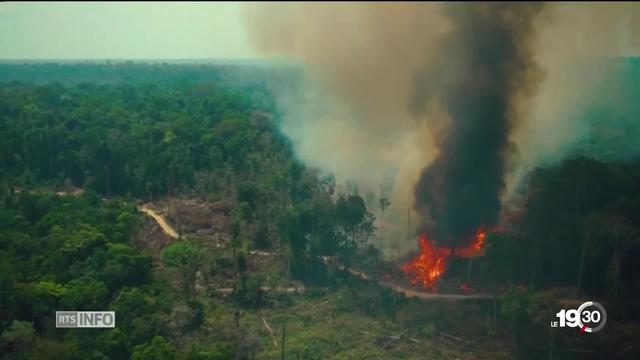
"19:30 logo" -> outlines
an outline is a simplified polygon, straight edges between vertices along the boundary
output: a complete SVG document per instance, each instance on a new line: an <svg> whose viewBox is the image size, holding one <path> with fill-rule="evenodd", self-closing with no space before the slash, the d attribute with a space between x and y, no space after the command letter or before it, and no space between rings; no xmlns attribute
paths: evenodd
<svg viewBox="0 0 640 360"><path fill-rule="evenodd" d="M560 310L555 316L560 320L551 322L551 327L576 327L580 328L580 332L594 333L602 329L606 323L607 315L605 308L600 303L589 301L582 304L578 309Z"/></svg>

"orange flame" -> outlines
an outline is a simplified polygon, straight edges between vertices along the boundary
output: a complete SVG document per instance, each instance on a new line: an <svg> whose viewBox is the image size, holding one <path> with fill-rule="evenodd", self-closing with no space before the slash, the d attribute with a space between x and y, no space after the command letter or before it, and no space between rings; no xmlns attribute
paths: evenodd
<svg viewBox="0 0 640 360"><path fill-rule="evenodd" d="M472 243L467 246L455 249L455 254L460 257L467 258L476 257L484 255L484 246L486 239L486 231L484 226L481 226L476 233L472 242Z"/></svg>
<svg viewBox="0 0 640 360"><path fill-rule="evenodd" d="M405 273L412 276L411 283L414 285L421 283L426 288L432 287L442 275L446 269L446 258L451 255L451 249L447 248L440 248L435 246L428 241L426 235L422 234L420 237L420 254L411 262L405 264L401 267Z"/></svg>
<svg viewBox="0 0 640 360"><path fill-rule="evenodd" d="M420 249L420 254L415 257L411 262L406 263L402 266L402 270L411 277L411 284L415 285L421 283L424 288L434 288L439 278L446 272L447 258L453 255L466 258L482 256L484 253L484 247L486 239L486 231L484 226L481 226L473 237L473 241L467 246L457 248L453 250L449 248L435 246L427 239L426 235L422 234L419 239Z"/></svg>

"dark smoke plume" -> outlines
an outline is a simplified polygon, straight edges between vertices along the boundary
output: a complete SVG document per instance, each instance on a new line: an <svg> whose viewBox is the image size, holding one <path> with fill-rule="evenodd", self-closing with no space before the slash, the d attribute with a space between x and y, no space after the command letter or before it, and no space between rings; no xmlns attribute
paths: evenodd
<svg viewBox="0 0 640 360"><path fill-rule="evenodd" d="M296 60L304 65L306 77L304 87L292 89L296 96L290 97L284 90L278 98L284 111L281 129L293 142L297 156L309 166L335 175L339 184L352 179L364 195L370 189L378 195L380 186L392 178L392 189L384 194L392 200L384 219L384 234L376 246L393 248L400 254L415 248L415 238L408 229L425 224L433 240L460 242L481 223L490 226L496 222L502 204L516 197L531 168L563 160L588 126L577 113L601 97L601 83L612 71L606 66L586 74L575 65L604 57L640 55L640 5L636 3L596 3L498 4L411 2L290 3L252 3L246 5L246 28L252 42L262 54ZM406 211L413 205L421 214Z"/></svg>
<svg viewBox="0 0 640 360"><path fill-rule="evenodd" d="M454 29L441 44L440 62L419 78L414 111L418 114L426 113L429 102L437 101L449 117L436 137L436 143L439 153L430 165L424 169L416 185L416 209L428 215L427 233L435 240L450 245L466 242L481 225L489 226L497 224L500 209L500 196L504 188L509 156L515 147L510 141L510 133L516 123L516 103L519 98L530 93L541 78L541 73L533 60L532 44L534 36L533 26L535 17L543 8L543 4L533 3L507 4L448 4L447 13L454 23Z"/></svg>

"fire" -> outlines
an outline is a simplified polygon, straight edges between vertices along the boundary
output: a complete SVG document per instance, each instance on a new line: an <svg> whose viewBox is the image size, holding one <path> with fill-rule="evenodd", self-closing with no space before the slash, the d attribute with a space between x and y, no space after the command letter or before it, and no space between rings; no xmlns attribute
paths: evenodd
<svg viewBox="0 0 640 360"><path fill-rule="evenodd" d="M451 254L451 249L447 248L441 248L434 246L427 238L424 234L420 236L420 254L411 262L405 264L401 267L405 273L412 276L411 283L415 285L421 282L425 288L432 287L442 275L446 269L446 260Z"/></svg>
<svg viewBox="0 0 640 360"><path fill-rule="evenodd" d="M434 288L439 278L446 272L447 258L453 255L466 258L481 256L484 254L484 248L487 232L484 226L481 226L475 234L470 244L466 246L453 249L444 247L438 247L432 244L428 239L426 235L422 234L419 239L420 249L420 254L415 257L411 262L406 263L402 266L402 270L411 277L411 284L415 285L420 283L425 288Z"/></svg>
<svg viewBox="0 0 640 360"><path fill-rule="evenodd" d="M455 249L455 253L456 255L464 258L468 258L482 256L484 253L484 246L486 239L486 231L484 226L481 226L478 230L474 236L473 241L467 246Z"/></svg>

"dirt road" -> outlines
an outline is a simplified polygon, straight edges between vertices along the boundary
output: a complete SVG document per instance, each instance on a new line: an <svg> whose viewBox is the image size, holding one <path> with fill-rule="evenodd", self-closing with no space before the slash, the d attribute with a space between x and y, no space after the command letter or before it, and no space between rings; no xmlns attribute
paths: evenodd
<svg viewBox="0 0 640 360"><path fill-rule="evenodd" d="M175 238L179 237L176 231L167 223L163 217L150 208L148 203L143 205L138 207L138 210L146 214L151 217L156 221L163 231L165 233L171 237Z"/></svg>
<svg viewBox="0 0 640 360"><path fill-rule="evenodd" d="M378 281L378 284L390 289L407 297L413 297L421 299L438 300L436 299L445 300L475 300L492 299L495 297L490 294L462 294L438 293L422 291L415 288L411 288L400 285L394 285L393 283L386 281ZM347 271L353 275L361 278L365 280L376 281L367 274L363 272L348 268Z"/></svg>
<svg viewBox="0 0 640 360"><path fill-rule="evenodd" d="M456 294L436 293L419 291L417 290L400 286L393 288L391 284L382 282L380 284L387 287L391 288L395 291L403 294L407 297L413 297L423 299L430 299L437 300L435 299L448 300L485 300L494 298L494 296L490 294Z"/></svg>

